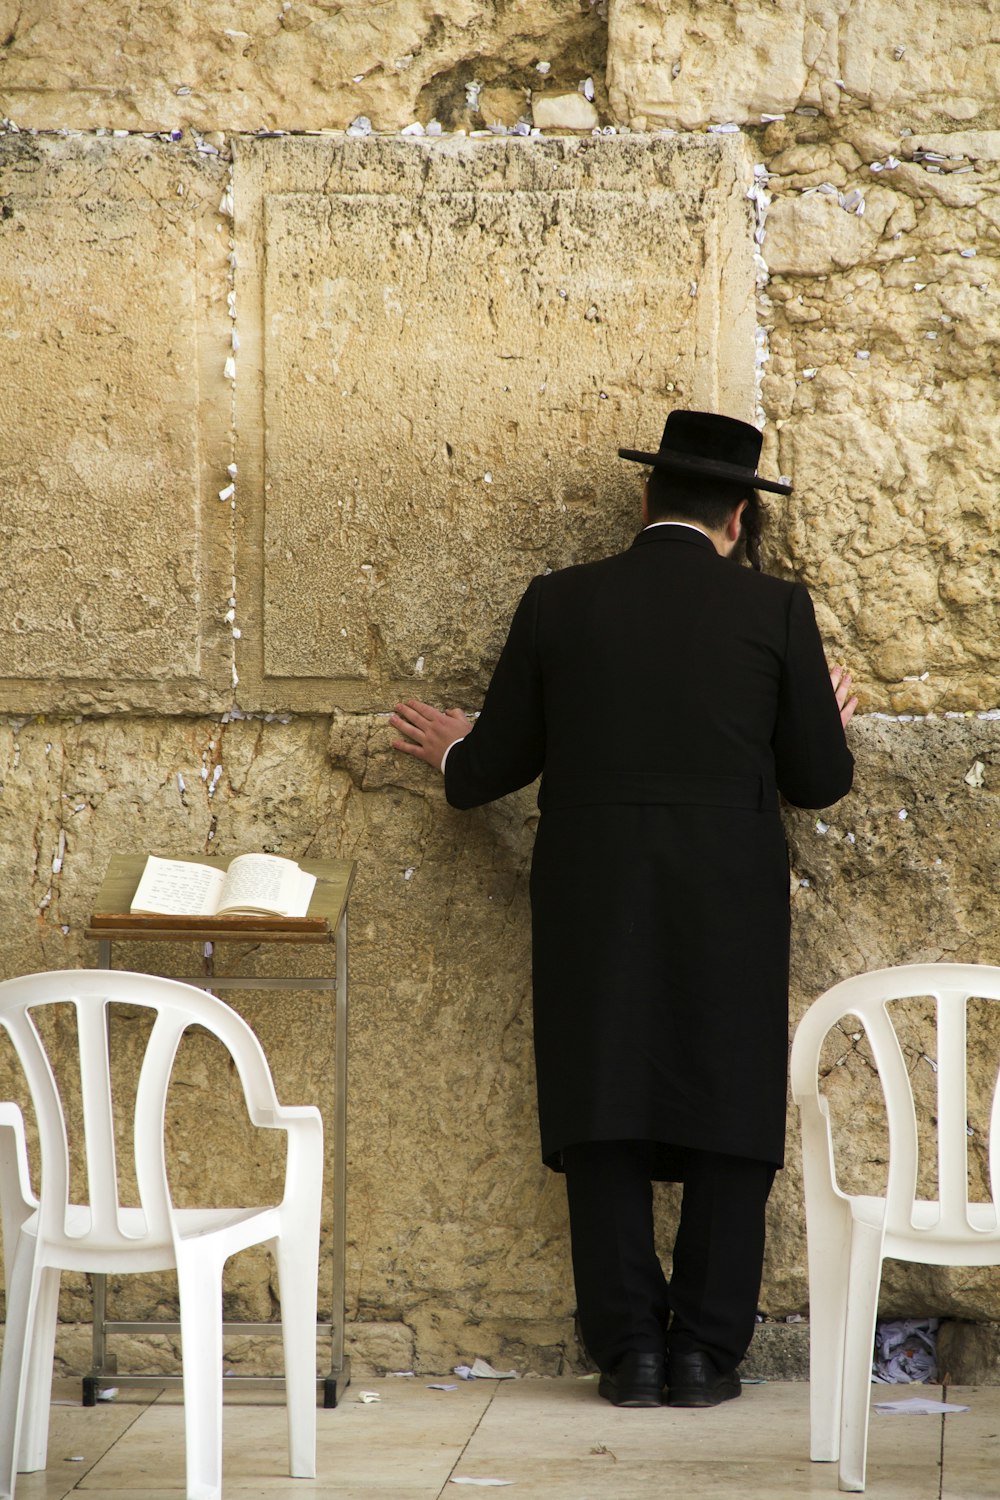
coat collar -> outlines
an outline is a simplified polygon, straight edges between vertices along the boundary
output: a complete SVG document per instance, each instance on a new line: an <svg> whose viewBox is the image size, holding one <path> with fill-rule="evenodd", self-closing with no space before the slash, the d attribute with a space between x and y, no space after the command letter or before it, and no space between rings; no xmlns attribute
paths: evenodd
<svg viewBox="0 0 1000 1500"><path fill-rule="evenodd" d="M650 543L679 542L686 542L709 550L713 555L718 556L715 546L709 537L702 532L686 525L670 523L655 523L641 530L631 545L638 546Z"/></svg>

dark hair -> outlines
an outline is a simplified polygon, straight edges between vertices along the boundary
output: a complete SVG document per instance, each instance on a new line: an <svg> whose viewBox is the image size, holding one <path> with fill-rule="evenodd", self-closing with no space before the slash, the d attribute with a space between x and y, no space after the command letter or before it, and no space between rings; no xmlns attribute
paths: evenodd
<svg viewBox="0 0 1000 1500"><path fill-rule="evenodd" d="M650 521L672 519L696 522L710 530L720 530L727 522L741 500L748 502L741 518L742 533L747 560L754 570L761 571L760 542L763 520L763 512L758 493L752 488L675 474L662 468L652 468L647 479L647 506Z"/></svg>

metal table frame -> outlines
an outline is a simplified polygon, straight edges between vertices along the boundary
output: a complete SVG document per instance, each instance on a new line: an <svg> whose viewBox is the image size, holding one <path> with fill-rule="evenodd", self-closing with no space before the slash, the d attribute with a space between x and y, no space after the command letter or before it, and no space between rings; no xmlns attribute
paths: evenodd
<svg viewBox="0 0 1000 1500"><path fill-rule="evenodd" d="M198 976L171 976L214 993L220 990L319 990L335 993L334 1036L333 1163L332 1322L316 1324L318 1333L331 1335L331 1361L328 1375L317 1377L323 1386L323 1406L334 1408L350 1381L350 1360L345 1354L346 1226L347 1023L348 1015L348 899L346 895L335 933L335 977L293 978L263 978L239 975L218 976L210 972L210 960L206 957L206 972ZM92 1367L82 1380L82 1405L95 1406L99 1390L121 1382L130 1385L160 1386L182 1380L180 1375L133 1375L118 1371L116 1356L107 1350L107 1336L116 1333L177 1333L181 1325L175 1321L142 1320L134 1321L108 1320L106 1275L93 1275ZM92 930L88 935L98 939L97 967L112 969L112 941L148 941L149 932L109 937ZM223 1322L223 1333L280 1336L280 1323ZM245 1388L282 1387L284 1377L227 1375L223 1385ZM227 934L210 938L212 950L218 941L248 941L243 934ZM253 938L254 943L268 940L258 933Z"/></svg>

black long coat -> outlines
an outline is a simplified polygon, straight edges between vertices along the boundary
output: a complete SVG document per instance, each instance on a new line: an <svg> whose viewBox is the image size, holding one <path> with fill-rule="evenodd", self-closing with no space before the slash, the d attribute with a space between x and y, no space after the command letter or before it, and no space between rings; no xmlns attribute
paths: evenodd
<svg viewBox="0 0 1000 1500"><path fill-rule="evenodd" d="M449 751L445 771L447 800L460 809L488 802L542 777L532 873L534 1031L543 1158L559 1169L562 1147L580 1141L633 1138L663 1143L660 1175L673 1176L669 1146L694 1147L782 1163L786 1099L789 873L777 792L798 806L826 807L849 791L853 770L807 589L736 565L695 529L670 523L645 529L627 552L533 579L519 605L473 732Z"/></svg>

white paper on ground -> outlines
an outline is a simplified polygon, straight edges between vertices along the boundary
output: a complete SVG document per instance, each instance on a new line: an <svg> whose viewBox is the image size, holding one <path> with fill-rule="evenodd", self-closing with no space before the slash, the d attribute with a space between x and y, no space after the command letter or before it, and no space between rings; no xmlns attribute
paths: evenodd
<svg viewBox="0 0 1000 1500"><path fill-rule="evenodd" d="M888 1414L921 1415L966 1412L970 1410L969 1406L942 1402L916 1397L896 1402L876 1402L874 1408L878 1413Z"/></svg>
<svg viewBox="0 0 1000 1500"><path fill-rule="evenodd" d="M506 1372L499 1371L486 1361L477 1357L471 1367L471 1378L508 1379L518 1379L518 1372L512 1369Z"/></svg>
<svg viewBox="0 0 1000 1500"><path fill-rule="evenodd" d="M358 1402L365 1404L369 1404L376 1403L381 1401L381 1395L376 1392L363 1390L358 1393Z"/></svg>
<svg viewBox="0 0 1000 1500"><path fill-rule="evenodd" d="M496 1478L452 1477L449 1482L455 1484L464 1484L476 1486L487 1487L505 1486L515 1483L512 1480Z"/></svg>
<svg viewBox="0 0 1000 1500"><path fill-rule="evenodd" d="M427 1389L443 1391L448 1392L456 1390L458 1388L456 1384L438 1383L428 1384Z"/></svg>

